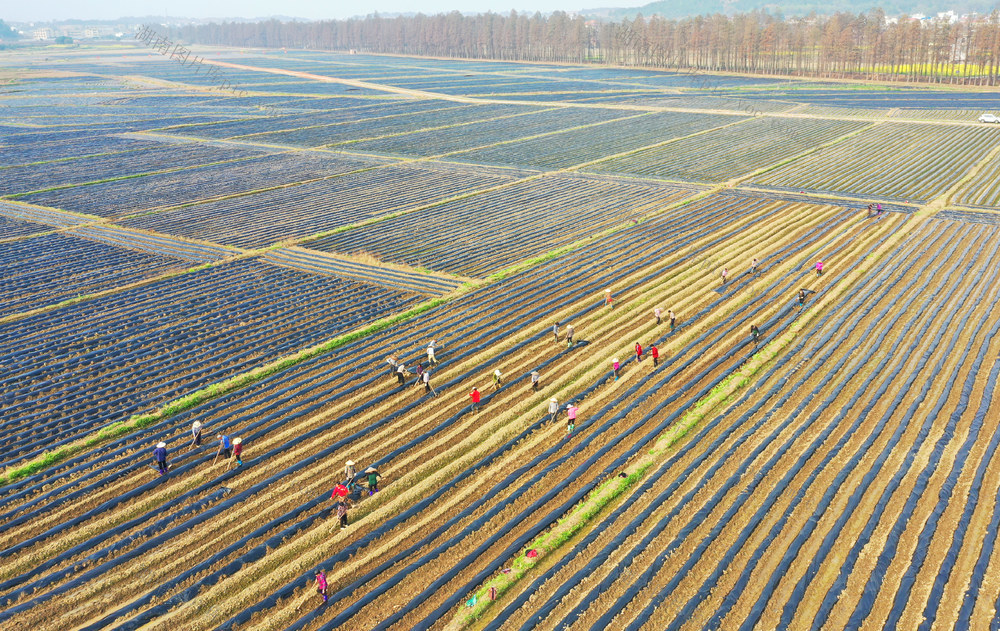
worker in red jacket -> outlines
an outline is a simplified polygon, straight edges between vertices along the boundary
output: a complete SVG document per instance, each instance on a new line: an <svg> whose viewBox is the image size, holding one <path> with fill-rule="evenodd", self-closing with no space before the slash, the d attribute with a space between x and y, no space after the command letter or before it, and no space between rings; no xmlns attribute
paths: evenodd
<svg viewBox="0 0 1000 631"><path fill-rule="evenodd" d="M653 361L654 369L658 364L658 349L654 344L650 346L650 353L652 357Z"/></svg>
<svg viewBox="0 0 1000 631"><path fill-rule="evenodd" d="M635 345L635 350L637 361L641 362L643 358L643 348L640 343L636 342Z"/></svg>
<svg viewBox="0 0 1000 631"><path fill-rule="evenodd" d="M478 411L478 407L481 399L480 393L477 388L474 387L470 395L472 399L472 411Z"/></svg>

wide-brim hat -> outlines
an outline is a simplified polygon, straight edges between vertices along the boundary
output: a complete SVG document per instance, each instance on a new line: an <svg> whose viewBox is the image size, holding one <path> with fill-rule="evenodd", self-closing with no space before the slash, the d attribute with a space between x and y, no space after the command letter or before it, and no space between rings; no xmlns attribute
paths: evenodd
<svg viewBox="0 0 1000 631"><path fill-rule="evenodd" d="M370 467L365 470L365 473L377 473L377 471L374 467Z"/></svg>
<svg viewBox="0 0 1000 631"><path fill-rule="evenodd" d="M551 402L555 402L558 403L558 400L554 397L550 399Z"/></svg>
<svg viewBox="0 0 1000 631"><path fill-rule="evenodd" d="M193 423L193 427L196 429L203 427L201 426L203 425L199 422L201 421L196 421Z"/></svg>
<svg viewBox="0 0 1000 631"><path fill-rule="evenodd" d="M614 358L613 361L613 363L618 363L619 361L619 359L618 358Z"/></svg>
<svg viewBox="0 0 1000 631"><path fill-rule="evenodd" d="M241 444L242 440L242 439L238 437L234 439L233 439L232 443L235 444Z"/></svg>
<svg viewBox="0 0 1000 631"><path fill-rule="evenodd" d="M348 460L346 464L349 466L354 466L355 464L356 463L352 460Z"/></svg>
<svg viewBox="0 0 1000 631"><path fill-rule="evenodd" d="M166 443L164 442L160 442L157 444L157 448L164 448L166 447Z"/></svg>

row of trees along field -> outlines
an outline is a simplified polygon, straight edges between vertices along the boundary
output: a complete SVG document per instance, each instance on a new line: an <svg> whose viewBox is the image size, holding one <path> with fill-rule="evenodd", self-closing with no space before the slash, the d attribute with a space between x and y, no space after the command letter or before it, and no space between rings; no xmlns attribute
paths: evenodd
<svg viewBox="0 0 1000 631"><path fill-rule="evenodd" d="M548 15L450 14L385 17L377 15L343 21L230 23L189 26L175 29L172 34L193 43L233 46L280 47L500 60L596 63L664 68L809 76L997 85L1000 73L1000 12L956 22L902 18L888 22L882 10L866 13L788 19L760 12L730 16L718 15L680 19L642 18L620 22L597 22L559 12Z"/></svg>

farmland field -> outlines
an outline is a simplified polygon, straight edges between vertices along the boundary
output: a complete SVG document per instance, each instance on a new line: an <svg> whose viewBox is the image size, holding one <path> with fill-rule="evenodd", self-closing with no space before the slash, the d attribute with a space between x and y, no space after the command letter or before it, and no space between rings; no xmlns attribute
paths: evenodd
<svg viewBox="0 0 1000 631"><path fill-rule="evenodd" d="M1000 128L976 122L995 94L968 92L614 68L285 51L198 48L236 90L133 41L116 47L14 48L0 63L11 82L0 89L0 629L623 629L1000 629L1000 425L1000 285ZM338 520L335 485L350 482L346 525ZM221 434L243 440L241 458L222 453ZM329 602L315 593L318 570L326 570ZM164 442L169 469L160 471L152 449ZM368 490L367 467L378 469L378 490Z"/></svg>

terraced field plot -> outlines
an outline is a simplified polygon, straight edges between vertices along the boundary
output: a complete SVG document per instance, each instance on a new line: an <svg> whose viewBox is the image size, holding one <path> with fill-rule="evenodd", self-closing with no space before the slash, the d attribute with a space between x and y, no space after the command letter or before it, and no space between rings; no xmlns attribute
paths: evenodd
<svg viewBox="0 0 1000 631"><path fill-rule="evenodd" d="M67 186L0 203L0 627L19 629L524 629L985 628L997 625L1000 502L996 384L1000 371L1000 292L991 273L1000 262L1000 218L993 189L1000 129L968 122L984 95L740 77L702 77L651 70L441 60L299 51L203 51L208 58L241 64L224 70L248 95L214 90L211 80L145 48L80 48L39 59L15 51L0 64L80 76L19 78L16 98L0 94L0 170L10 196L48 180ZM353 490L347 528L338 528L331 492L349 460L382 473L377 494ZM217 431L243 440L242 462L217 455ZM367 89L275 73L272 69L369 81ZM152 447L167 444L168 473L151 466ZM322 606L313 581L326 568L331 602ZM434 94L489 94L490 103L437 98ZM396 84L426 90L426 99L401 99ZM12 118L55 122L59 127L13 127ZM192 422L203 423L204 445L192 445ZM391 354L407 368L398 378L385 361ZM91 172L116 181L84 185Z"/></svg>
<svg viewBox="0 0 1000 631"><path fill-rule="evenodd" d="M80 158L5 168L0 168L0 194L5 195L34 191L56 187L188 167L262 155L271 151L252 148L215 146L198 143L161 143L157 146L152 146L147 145L141 149L86 158Z"/></svg>
<svg viewBox="0 0 1000 631"><path fill-rule="evenodd" d="M506 143L452 155L447 159L461 162L516 166L528 168L553 169L565 168L662 142L667 140L739 121L742 117L702 114L652 113L636 118L609 122L582 130L576 130Z"/></svg>
<svg viewBox="0 0 1000 631"><path fill-rule="evenodd" d="M953 199L954 203L966 205L993 208L1000 208L1000 156L994 156L978 173L962 186Z"/></svg>
<svg viewBox="0 0 1000 631"><path fill-rule="evenodd" d="M0 428L0 452L6 462L13 464L41 448L76 437L96 426L104 425L246 367L308 345L407 305L414 297L369 286L291 271L254 261L240 261L192 273L59 310L0 325L3 347L2 363L9 366L2 378L4 422ZM37 346L40 339L56 340L42 349Z"/></svg>
<svg viewBox="0 0 1000 631"><path fill-rule="evenodd" d="M558 248L607 228L656 212L694 192L688 188L632 183L597 177L575 177L557 176L532 180L494 191L438 205L392 219L309 242L308 248L345 253L364 252L388 261L468 276L484 276L520 261Z"/></svg>
<svg viewBox="0 0 1000 631"><path fill-rule="evenodd" d="M42 224L7 217L0 215L0 240L4 240L15 237L19 237L46 231L51 228Z"/></svg>
<svg viewBox="0 0 1000 631"><path fill-rule="evenodd" d="M806 150L863 128L865 124L857 122L760 118L630 154L625 156L587 166L587 171L637 175L697 182L718 182L727 180L785 160Z"/></svg>
<svg viewBox="0 0 1000 631"><path fill-rule="evenodd" d="M401 134L379 139L354 142L337 147L348 151L405 156L433 156L511 140L519 137L524 138L622 118L642 115L623 111L580 109L554 109L495 120L457 125L450 128ZM589 132L589 126L575 131L585 134Z"/></svg>
<svg viewBox="0 0 1000 631"><path fill-rule="evenodd" d="M475 169L443 164L383 166L342 177L267 191L248 196L189 206L126 220L125 225L242 247L259 247L287 239L304 237L389 213L403 211L451 197L510 183L529 174L513 170Z"/></svg>
<svg viewBox="0 0 1000 631"><path fill-rule="evenodd" d="M105 217L120 216L222 196L243 193L253 190L319 178L371 167L374 163L366 159L342 156L281 153L170 172L21 195L16 199L34 204Z"/></svg>
<svg viewBox="0 0 1000 631"><path fill-rule="evenodd" d="M428 128L444 127L470 122L511 116L540 110L532 107L509 105L465 105L453 104L438 104L438 108L419 114L367 118L359 117L355 120L327 125L313 126L281 132L256 134L248 139L258 142L307 147L336 146L350 150L356 141L368 138L377 138L394 134L410 132Z"/></svg>
<svg viewBox="0 0 1000 631"><path fill-rule="evenodd" d="M888 198L902 200L929 201L963 178L972 166L986 155L1000 142L1000 130L983 127L941 127L884 123L862 132L849 140L770 172L755 179L756 184L786 190L802 189L819 192L833 192L872 198Z"/></svg>
<svg viewBox="0 0 1000 631"><path fill-rule="evenodd" d="M429 110L436 111L454 108L455 104L432 101L406 100L386 101L370 99L363 105L355 104L350 107L321 113L303 112L296 106L285 108L278 105L275 113L268 116L257 116L250 120L221 121L217 123L172 127L162 130L167 133L203 138L221 139L255 135L254 140L261 143L290 144L282 141L296 138L309 139L309 131L327 125L388 117L397 117ZM318 146L323 143L301 144L301 146ZM292 130L286 139L284 130Z"/></svg>
<svg viewBox="0 0 1000 631"><path fill-rule="evenodd" d="M7 244L0 250L0 265L5 270L0 283L0 317L11 314L57 303L63 300L157 276L170 269L183 269L191 265L182 260L125 250L61 234L51 234Z"/></svg>

